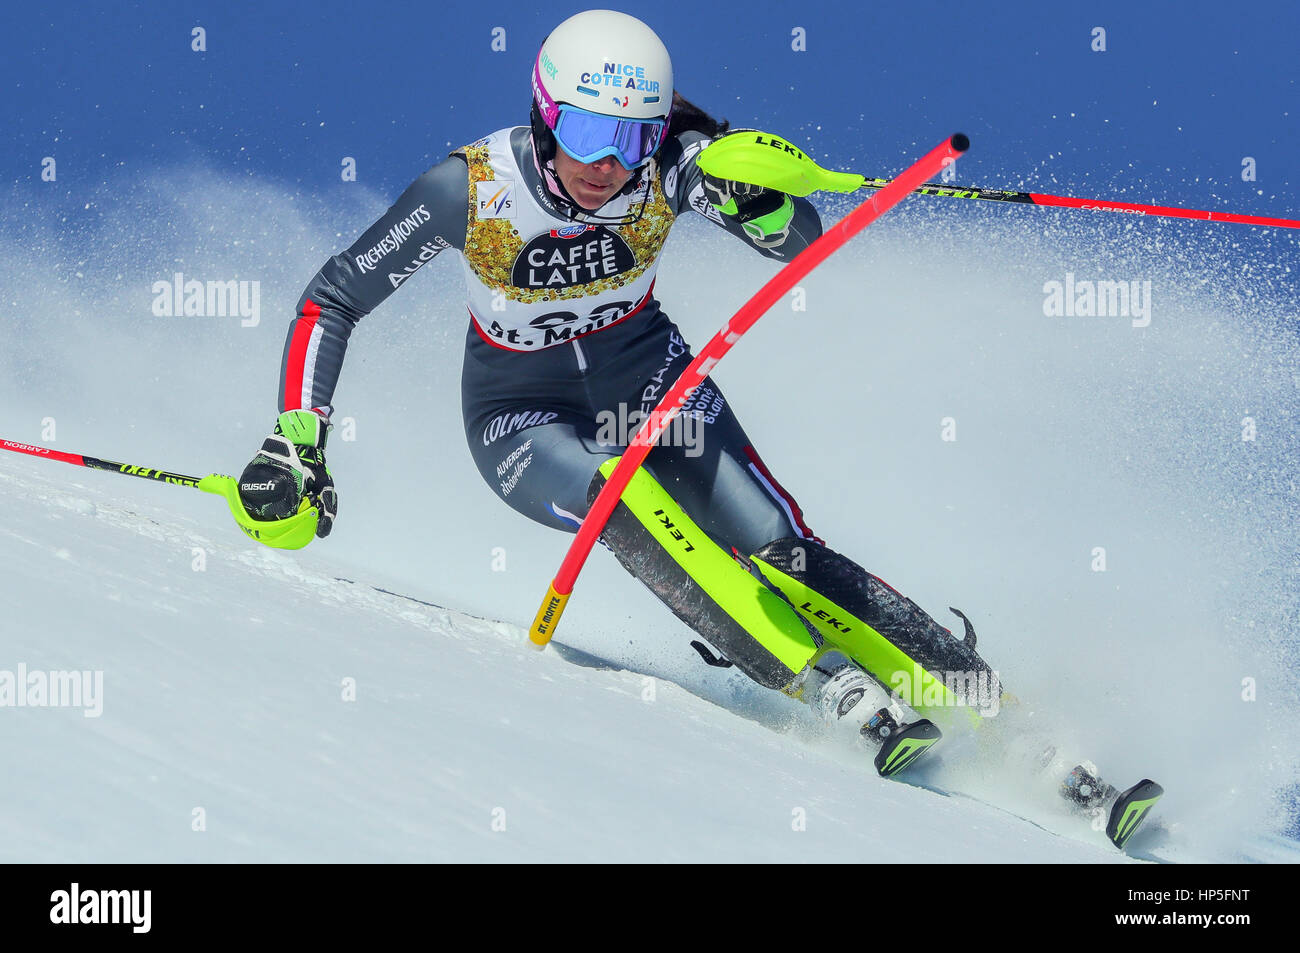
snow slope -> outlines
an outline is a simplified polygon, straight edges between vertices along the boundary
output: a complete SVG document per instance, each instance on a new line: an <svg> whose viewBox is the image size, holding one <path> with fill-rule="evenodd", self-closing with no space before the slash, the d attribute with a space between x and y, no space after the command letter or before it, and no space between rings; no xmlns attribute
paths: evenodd
<svg viewBox="0 0 1300 953"><path fill-rule="evenodd" d="M440 261L418 274L354 336L337 403L356 436L330 444L342 509L334 536L295 555L249 547L211 497L6 454L0 461L0 668L102 670L104 714L86 719L78 710L0 709L0 758L17 766L0 797L0 857L25 860L609 859L1122 861L1122 857L987 767L961 762L959 741L917 779L935 790L877 780L866 758L820 734L797 704L698 663L685 629L601 552L583 576L560 638L644 674L584 668L523 648L520 629L474 616L526 624L567 541L506 511L482 485L462 445L456 382L463 325L457 268ZM1160 860L1291 860L1297 742L1296 324L1292 304L1295 240L1207 230L1204 226L914 204L874 228L806 282L806 311L777 308L716 373L763 456L820 534L942 618L951 604L972 615L985 653L1040 721L1122 783L1149 774L1167 785L1161 827L1135 852ZM55 228L8 199L0 248L10 266L0 298L0 436L64 449L186 472L238 471L270 424L283 329L304 280L373 218L383 200L358 190L351 206L325 208L287 186L231 181L191 168L106 186ZM657 291L690 338L701 343L773 268L699 223L684 222L671 239ZM150 284L179 270L198 278L260 279L263 320L153 317ZM1067 275L1153 281L1153 322L1044 316L1042 284ZM454 608L445 612L373 591L372 584ZM940 439L943 418L955 419L957 441ZM1259 436L1241 440L1248 415Z"/></svg>
<svg viewBox="0 0 1300 953"><path fill-rule="evenodd" d="M815 749L657 680L647 702L645 678L631 673L580 667L525 647L522 629L413 603L338 581L324 562L251 549L237 538L213 539L206 529L157 505L121 505L108 488L6 459L1 468L3 578L32 616L6 633L6 657L24 660L29 670L82 666L103 671L102 714L89 718L77 709L8 709L0 759L23 766L7 786L0 840L5 860L71 861L790 860L902 862L921 860L1120 860L1114 851L1061 839L991 807L879 780L867 764ZM195 547L207 553L204 571L192 570ZM356 700L344 700L343 680L355 679ZM196 807L204 812L204 831L191 830ZM795 830L798 809L806 813L806 831Z"/></svg>

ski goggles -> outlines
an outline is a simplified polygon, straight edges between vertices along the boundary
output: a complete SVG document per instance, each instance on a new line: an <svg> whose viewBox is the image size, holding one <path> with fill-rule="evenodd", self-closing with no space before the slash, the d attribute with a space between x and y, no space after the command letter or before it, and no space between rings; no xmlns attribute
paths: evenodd
<svg viewBox="0 0 1300 953"><path fill-rule="evenodd" d="M590 163L612 155L629 171L644 164L655 154L663 139L667 124L666 119L636 120L600 115L566 104L560 104L553 132L558 143L569 156L582 163Z"/></svg>

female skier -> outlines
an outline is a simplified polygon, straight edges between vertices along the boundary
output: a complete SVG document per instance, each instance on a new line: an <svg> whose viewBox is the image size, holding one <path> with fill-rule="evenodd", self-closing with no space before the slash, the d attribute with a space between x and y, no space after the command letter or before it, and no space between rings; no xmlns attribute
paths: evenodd
<svg viewBox="0 0 1300 953"><path fill-rule="evenodd" d="M505 503L532 520L573 533L624 446L601 425L648 415L693 355L652 294L663 243L676 217L691 208L766 257L787 262L822 233L818 213L806 199L706 175L695 165L698 154L727 129L675 93L669 54L650 27L625 14L596 9L560 23L544 42L533 67L531 125L502 129L458 150L420 176L351 247L327 261L303 293L283 351L277 426L240 477L241 500L257 521L316 519L316 536L329 535L338 499L324 454L334 391L353 327L420 268L450 248L461 254L470 311L462 375L463 420L470 450L484 479ZM959 640L904 597L811 534L798 506L768 471L719 388L709 378L681 411L697 439L660 442L630 486L602 536L623 565L701 636L755 681L805 700L828 721L851 718L869 740L881 741L899 726L879 685L831 645L871 638L932 671L988 671L969 639Z"/></svg>

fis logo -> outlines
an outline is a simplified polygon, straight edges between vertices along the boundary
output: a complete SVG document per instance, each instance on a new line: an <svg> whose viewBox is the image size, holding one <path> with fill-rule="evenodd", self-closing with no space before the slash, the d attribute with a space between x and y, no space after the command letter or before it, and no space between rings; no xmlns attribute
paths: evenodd
<svg viewBox="0 0 1300 953"><path fill-rule="evenodd" d="M588 231L595 230L597 226L589 224L575 224L556 229L550 229L550 237L555 238L571 239L580 235Z"/></svg>
<svg viewBox="0 0 1300 953"><path fill-rule="evenodd" d="M508 181L492 180L476 183L477 195L477 213L479 219L513 219L515 215L515 205L513 197L513 183Z"/></svg>

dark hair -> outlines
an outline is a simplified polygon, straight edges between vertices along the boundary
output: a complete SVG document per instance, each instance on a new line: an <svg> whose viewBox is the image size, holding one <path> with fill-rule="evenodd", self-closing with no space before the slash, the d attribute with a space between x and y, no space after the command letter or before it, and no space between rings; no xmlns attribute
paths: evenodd
<svg viewBox="0 0 1300 953"><path fill-rule="evenodd" d="M731 126L727 120L718 120L674 91L673 96L672 112L666 139L687 131L699 131L713 139L726 133Z"/></svg>

